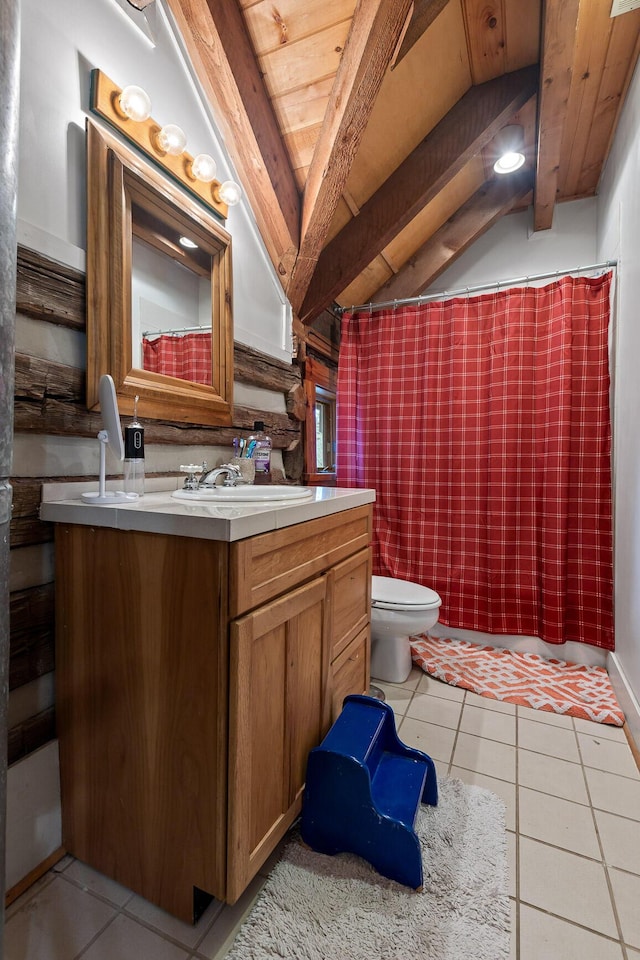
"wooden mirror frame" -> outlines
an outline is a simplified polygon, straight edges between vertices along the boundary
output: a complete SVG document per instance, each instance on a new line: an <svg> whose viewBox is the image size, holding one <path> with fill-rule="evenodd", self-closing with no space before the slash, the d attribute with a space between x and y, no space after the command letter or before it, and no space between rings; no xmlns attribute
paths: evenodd
<svg viewBox="0 0 640 960"><path fill-rule="evenodd" d="M105 130L87 120L87 404L90 410L98 407L98 386L101 375L108 373L114 378L120 413L133 414L134 396L139 395L138 411L142 417L205 425L229 425L232 421L233 383L233 338L231 238L215 217L164 174ZM132 201L151 209L158 218L195 238L212 257L211 285L212 313L212 386L200 384L133 367L131 291L132 239Z"/></svg>

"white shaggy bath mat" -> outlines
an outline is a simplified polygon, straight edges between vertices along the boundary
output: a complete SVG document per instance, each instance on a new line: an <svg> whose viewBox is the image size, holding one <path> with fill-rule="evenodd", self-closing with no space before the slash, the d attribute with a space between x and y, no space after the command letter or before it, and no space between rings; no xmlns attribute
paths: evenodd
<svg viewBox="0 0 640 960"><path fill-rule="evenodd" d="M440 797L438 807L420 807L416 828L422 847L424 887L420 894L378 875L366 862L348 853L329 857L306 848L295 833L266 883L252 911L240 929L227 956L229 960L399 960L418 958L432 960L506 960L509 956L509 903L507 884L505 810L503 801L485 789L446 779L439 782Z"/></svg>

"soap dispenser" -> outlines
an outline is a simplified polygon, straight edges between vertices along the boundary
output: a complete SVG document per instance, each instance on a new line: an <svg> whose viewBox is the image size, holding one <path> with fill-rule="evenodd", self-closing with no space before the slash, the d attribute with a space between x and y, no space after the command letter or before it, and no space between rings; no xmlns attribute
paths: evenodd
<svg viewBox="0 0 640 960"><path fill-rule="evenodd" d="M134 418L130 425L125 427L124 432L125 457L124 462L124 489L126 494L133 499L137 496L142 497L144 493L145 470L144 461L144 429L137 416L137 404L140 396L136 395L134 401Z"/></svg>

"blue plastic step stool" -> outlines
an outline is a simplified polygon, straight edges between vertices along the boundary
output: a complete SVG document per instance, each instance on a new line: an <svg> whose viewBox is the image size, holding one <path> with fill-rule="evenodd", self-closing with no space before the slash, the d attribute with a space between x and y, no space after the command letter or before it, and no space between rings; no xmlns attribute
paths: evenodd
<svg viewBox="0 0 640 960"><path fill-rule="evenodd" d="M414 828L419 802L436 805L438 793L434 761L427 754L403 744L397 736L393 710L388 704L367 696L353 695L345 699L342 712L320 745L311 750L308 759L301 823L302 840L315 851L331 855L341 852L351 852L364 858L382 875L415 889L422 888L423 876L420 844Z"/></svg>

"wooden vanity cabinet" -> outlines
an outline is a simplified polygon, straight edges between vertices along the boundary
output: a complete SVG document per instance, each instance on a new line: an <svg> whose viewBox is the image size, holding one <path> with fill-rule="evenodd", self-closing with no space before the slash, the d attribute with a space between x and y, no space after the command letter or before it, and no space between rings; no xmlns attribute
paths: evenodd
<svg viewBox="0 0 640 960"><path fill-rule="evenodd" d="M56 523L57 710L61 765L63 844L70 853L185 921L194 920L194 888L234 903L300 812L308 751L322 739L347 694L369 689L370 509L367 505L239 541L228 542Z"/></svg>

